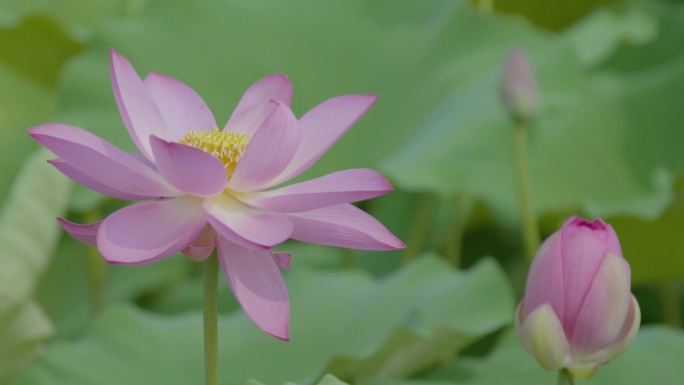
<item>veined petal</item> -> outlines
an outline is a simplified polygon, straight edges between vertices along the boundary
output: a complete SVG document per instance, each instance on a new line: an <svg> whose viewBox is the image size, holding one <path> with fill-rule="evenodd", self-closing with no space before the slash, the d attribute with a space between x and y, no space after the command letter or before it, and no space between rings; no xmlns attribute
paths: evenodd
<svg viewBox="0 0 684 385"><path fill-rule="evenodd" d="M92 178L66 162L60 159L56 159L47 161L63 174L78 183L92 190L115 198L127 200L146 200L159 198L159 196L151 196L136 194L130 194L100 182Z"/></svg>
<svg viewBox="0 0 684 385"><path fill-rule="evenodd" d="M288 186L280 189L247 194L239 199L248 204L269 210L284 212L296 212L307 211L344 203L349 203L372 198L383 195L393 190L390 184L383 175L376 171L369 169L352 169L333 173L322 177Z"/></svg>
<svg viewBox="0 0 684 385"><path fill-rule="evenodd" d="M630 271L629 266L623 258L611 252L608 252L586 296L576 321L574 331L570 337L574 355L590 354L613 344L623 328L626 317L632 302L632 296L630 292Z"/></svg>
<svg viewBox="0 0 684 385"><path fill-rule="evenodd" d="M228 188L235 191L244 192L252 191L269 182L274 178L287 166L298 147L300 135L297 120L288 106L279 102L273 102L278 105L273 111L263 122L252 138L237 166L228 184Z"/></svg>
<svg viewBox="0 0 684 385"><path fill-rule="evenodd" d="M565 295L563 269L563 263L561 251L561 234L556 232L545 240L538 250L530 268L526 285L525 296L525 311L527 315L543 304L547 303L553 308L554 312L561 321L564 319L564 307Z"/></svg>
<svg viewBox="0 0 684 385"><path fill-rule="evenodd" d="M178 80L156 72L152 72L146 76L144 83L160 113L165 123L166 131L163 138L172 141L177 141L191 129L198 131L203 130L209 130L218 126L209 108L200 96L191 88Z"/></svg>
<svg viewBox="0 0 684 385"><path fill-rule="evenodd" d="M405 244L389 232L383 225L370 215L350 204L343 204L305 212L287 214L294 225L294 229L291 237L300 241L347 248L367 250L392 250L404 248Z"/></svg>
<svg viewBox="0 0 684 385"><path fill-rule="evenodd" d="M290 253L274 252L272 253L274 260L280 269L284 269L289 270L291 266L291 257L292 257Z"/></svg>
<svg viewBox="0 0 684 385"><path fill-rule="evenodd" d="M275 261L269 250L255 250L242 247L222 237L219 237L218 246L218 253L222 268L235 297L249 318L260 328L270 335L285 341L289 340L289 327L290 309L288 295L286 286Z"/></svg>
<svg viewBox="0 0 684 385"><path fill-rule="evenodd" d="M262 123L272 112L276 107L271 101L277 101L289 106L292 98L292 85L289 79L283 74L274 74L261 79L251 86L244 94L226 125L223 131L242 133L252 137Z"/></svg>
<svg viewBox="0 0 684 385"><path fill-rule="evenodd" d="M97 233L102 221L100 221L88 224L77 224L66 220L61 218L57 218L58 222L62 228L74 238L79 241L83 243L88 245L95 246L96 242Z"/></svg>
<svg viewBox="0 0 684 385"><path fill-rule="evenodd" d="M524 323L523 328L522 337L525 341L524 345L541 366L547 370L551 371L555 371L565 367L567 358L570 351L570 347L564 333L562 325L549 304L545 304L538 307L528 315Z"/></svg>
<svg viewBox="0 0 684 385"><path fill-rule="evenodd" d="M92 180L98 184L106 186L120 192L145 199L163 197L177 196L182 194L170 185L155 171L131 155L117 148L106 141L82 129L66 125L52 123L31 128L28 133L41 144L57 155L62 161L67 162L70 166L58 165L67 172L71 172L70 168L75 168L84 176L83 181ZM72 172L70 177L79 177L78 173Z"/></svg>
<svg viewBox="0 0 684 385"><path fill-rule="evenodd" d="M171 199L128 206L113 213L103 221L97 235L97 245L100 252L108 262L116 264L127 264L131 265L150 263L167 257L183 249L195 239L201 231L206 223L201 207L202 199L186 196Z"/></svg>
<svg viewBox="0 0 684 385"><path fill-rule="evenodd" d="M562 322L569 334L569 338L572 338L570 333L574 330L576 321L582 306L582 302L590 288L608 250L603 235L586 226L564 226L561 237L561 254L568 257L563 259L563 278L565 290L572 290L572 295L565 295L564 312L564 318Z"/></svg>
<svg viewBox="0 0 684 385"><path fill-rule="evenodd" d="M171 185L188 194L204 197L210 197L221 193L226 186L227 174L222 162L214 156L200 149L178 143L170 142L151 136L150 140L156 164L160 173Z"/></svg>
<svg viewBox="0 0 684 385"><path fill-rule="evenodd" d="M263 249L269 249L283 242L289 238L293 230L292 222L284 215L259 211L247 206L225 192L218 196L206 199L203 206L208 221L216 230L219 234L233 242L248 248Z"/></svg>
<svg viewBox="0 0 684 385"><path fill-rule="evenodd" d="M309 168L335 143L367 112L377 99L379 95L344 95L327 100L307 112L299 121L301 136L300 144L292 160L288 166L276 179L271 186L298 176Z"/></svg>
<svg viewBox="0 0 684 385"><path fill-rule="evenodd" d="M163 138L168 138L164 120L149 91L128 60L115 50L111 48L110 72L113 91L121 115L129 134L136 145L149 159L153 159L149 139L150 134Z"/></svg>

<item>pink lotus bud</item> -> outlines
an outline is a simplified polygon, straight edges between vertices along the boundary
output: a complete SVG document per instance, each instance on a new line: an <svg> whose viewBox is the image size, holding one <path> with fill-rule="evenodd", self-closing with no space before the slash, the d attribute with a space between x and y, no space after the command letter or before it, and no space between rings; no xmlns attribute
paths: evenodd
<svg viewBox="0 0 684 385"><path fill-rule="evenodd" d="M501 84L501 97L504 105L514 119L520 121L526 121L532 118L536 114L540 99L540 95L535 78L528 61L522 50L518 48L513 48L510 53L503 74L503 78Z"/></svg>
<svg viewBox="0 0 684 385"><path fill-rule="evenodd" d="M545 240L534 258L528 277L525 295L518 308L516 319L517 332L525 347L546 370L557 370L566 368L579 377L590 378L599 366L615 358L629 347L639 328L641 315L637 301L630 292L630 267L623 257L618 239L612 227L599 219L590 222L578 217L572 217L555 233Z"/></svg>

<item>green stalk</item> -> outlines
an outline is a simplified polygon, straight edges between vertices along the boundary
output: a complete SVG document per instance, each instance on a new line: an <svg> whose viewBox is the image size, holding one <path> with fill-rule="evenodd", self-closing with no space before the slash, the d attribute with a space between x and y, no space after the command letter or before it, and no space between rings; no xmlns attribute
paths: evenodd
<svg viewBox="0 0 684 385"><path fill-rule="evenodd" d="M525 126L522 122L517 122L514 132L514 145L515 171L523 225L523 241L527 260L531 262L540 244L540 238L536 218L533 210L531 192L528 161L527 138L527 130Z"/></svg>
<svg viewBox="0 0 684 385"><path fill-rule="evenodd" d="M354 250L345 248L346 249L342 249L342 263L344 268L348 269L352 269L356 266L356 262L354 252Z"/></svg>
<svg viewBox="0 0 684 385"><path fill-rule="evenodd" d="M96 247L89 246L87 254L88 254L87 261L90 287L91 311L95 315L100 313L103 307L103 299L104 285L106 273L106 265L103 259L100 255Z"/></svg>
<svg viewBox="0 0 684 385"><path fill-rule="evenodd" d="M559 373L558 374L557 385L574 385L574 375L565 369L562 369L557 372Z"/></svg>
<svg viewBox="0 0 684 385"><path fill-rule="evenodd" d="M402 264L406 265L412 262L422 249L426 236L427 236L433 209L436 199L435 195L429 192L424 192L419 199L409 234L406 243L406 248L402 260Z"/></svg>
<svg viewBox="0 0 684 385"><path fill-rule="evenodd" d="M662 305L663 322L676 328L682 328L682 318L681 316L682 312L678 289L678 282L664 282L660 284L660 293Z"/></svg>
<svg viewBox="0 0 684 385"><path fill-rule="evenodd" d="M106 262L99 253L98 248L91 246L87 246L87 265L89 278L91 309L92 314L99 314L103 307L103 300L106 275ZM98 222L101 218L101 217L98 211L94 209L86 212L83 219L88 223Z"/></svg>
<svg viewBox="0 0 684 385"><path fill-rule="evenodd" d="M213 253L204 263L204 328L205 375L206 385L219 385L218 366L218 341L217 318L218 265L219 265L217 256Z"/></svg>
<svg viewBox="0 0 684 385"><path fill-rule="evenodd" d="M451 199L449 203L451 210L451 222L445 245L445 253L446 259L453 267L458 269L461 264L462 246L462 242L464 227L463 218L464 214L463 211L464 201L461 195L457 194Z"/></svg>

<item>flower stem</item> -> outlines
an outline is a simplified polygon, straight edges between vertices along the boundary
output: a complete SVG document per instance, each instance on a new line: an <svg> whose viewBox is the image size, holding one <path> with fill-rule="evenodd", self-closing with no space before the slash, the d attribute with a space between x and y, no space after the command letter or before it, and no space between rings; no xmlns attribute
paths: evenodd
<svg viewBox="0 0 684 385"><path fill-rule="evenodd" d="M526 256L528 261L532 260L540 244L539 232L532 204L528 162L527 139L527 129L523 122L517 122L514 132L514 149L516 178L523 225L523 238Z"/></svg>
<svg viewBox="0 0 684 385"><path fill-rule="evenodd" d="M90 285L91 310L92 314L99 314L103 307L103 299L104 285L106 273L106 265L103 259L100 255L96 247L88 246L88 256L87 260Z"/></svg>
<svg viewBox="0 0 684 385"><path fill-rule="evenodd" d="M217 301L218 279L218 257L214 254L205 261L204 272L204 342L205 364L205 371L206 385L219 385L218 370L218 342L217 319Z"/></svg>
<svg viewBox="0 0 684 385"><path fill-rule="evenodd" d="M565 369L562 369L557 372L559 373L558 374L557 385L574 385L574 375Z"/></svg>
<svg viewBox="0 0 684 385"><path fill-rule="evenodd" d="M98 249L92 245L87 248L87 263L90 287L91 313L95 315L100 313L103 307L103 300L106 275L106 263L99 253ZM97 210L93 209L88 211L84 215L84 220L88 223L100 221L101 217Z"/></svg>
<svg viewBox="0 0 684 385"><path fill-rule="evenodd" d="M429 230L429 225L436 199L435 195L429 192L423 192L418 200L416 211L412 223L406 244L407 246L404 253L402 261L404 265L411 263L422 250L424 242Z"/></svg>
<svg viewBox="0 0 684 385"><path fill-rule="evenodd" d="M664 282L660 284L660 293L662 304L662 311L664 323L677 328L682 327L682 316L681 318L682 311L680 302L678 282Z"/></svg>
<svg viewBox="0 0 684 385"><path fill-rule="evenodd" d="M455 268L459 268L461 264L462 241L464 228L463 214L464 202L461 195L457 193L449 202L451 210L451 222L445 245L445 252L446 260Z"/></svg>

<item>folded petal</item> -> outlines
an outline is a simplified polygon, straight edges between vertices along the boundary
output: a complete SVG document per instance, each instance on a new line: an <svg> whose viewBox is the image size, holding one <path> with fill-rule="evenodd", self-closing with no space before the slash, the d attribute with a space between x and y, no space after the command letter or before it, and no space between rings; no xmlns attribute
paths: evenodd
<svg viewBox="0 0 684 385"><path fill-rule="evenodd" d="M57 220L61 227L74 238L79 241L83 243L88 245L95 246L96 242L97 233L102 221L100 221L88 224L77 224L66 220L59 217Z"/></svg>
<svg viewBox="0 0 684 385"><path fill-rule="evenodd" d="M204 260L210 256L215 248L217 235L215 230L207 223L195 240L183 249L181 251L188 259L195 262L199 262Z"/></svg>
<svg viewBox="0 0 684 385"><path fill-rule="evenodd" d="M574 331L570 337L573 353L579 355L592 353L612 345L624 327L624 323L632 302L632 296L630 292L630 271L629 266L623 258L611 252L608 252L585 298L574 327Z"/></svg>
<svg viewBox="0 0 684 385"><path fill-rule="evenodd" d="M269 210L284 212L296 212L307 211L344 203L349 203L372 198L383 195L393 190L390 184L383 175L376 171L369 169L351 169L333 173L316 179L295 184L279 189L248 194L239 198L244 202L250 205Z"/></svg>
<svg viewBox="0 0 684 385"><path fill-rule="evenodd" d="M545 303L532 311L526 319L523 326L522 338L525 342L524 345L542 367L550 371L555 371L565 367L567 358L570 352L570 348L561 324L550 305Z"/></svg>
<svg viewBox="0 0 684 385"><path fill-rule="evenodd" d="M78 183L90 189L105 195L120 199L129 200L146 200L159 198L159 196L150 196L135 194L130 194L102 183L90 177L68 163L60 159L56 159L47 161L61 172L61 173Z"/></svg>
<svg viewBox="0 0 684 385"><path fill-rule="evenodd" d="M610 346L606 350L606 354L602 358L604 362L610 361L621 354L629 348L636 336L640 326L641 318L641 314L639 305L633 294L630 303L630 307L622 329L620 333L616 339L616 343Z"/></svg>
<svg viewBox="0 0 684 385"><path fill-rule="evenodd" d="M249 318L260 328L270 335L285 341L289 340L289 327L290 309L288 295L286 286L275 261L269 250L255 250L242 247L222 237L219 237L218 246L219 259L224 273L235 297Z"/></svg>
<svg viewBox="0 0 684 385"><path fill-rule="evenodd" d="M370 215L350 204L343 204L305 212L288 214L288 216L294 225L294 229L291 237L300 241L347 248L367 250L392 250L404 248L405 244L389 232L383 225Z"/></svg>
<svg viewBox="0 0 684 385"><path fill-rule="evenodd" d="M244 94L226 125L224 130L228 132L237 132L245 134L252 137L261 124L272 112L277 107L270 102L277 101L289 106L292 98L292 85L289 79L283 74L275 74L263 78L251 86Z"/></svg>
<svg viewBox="0 0 684 385"><path fill-rule="evenodd" d="M228 185L230 189L242 192L252 191L269 182L274 178L287 166L298 147L300 135L296 118L288 106L279 102L274 102L277 106L269 116L265 119L252 138L237 166Z"/></svg>
<svg viewBox="0 0 684 385"><path fill-rule="evenodd" d="M171 199L128 206L113 213L103 221L97 235L97 245L100 252L108 262L116 264L127 264L131 265L150 263L167 257L181 250L190 244L202 230L206 223L201 207L202 199L186 196Z"/></svg>
<svg viewBox="0 0 684 385"><path fill-rule="evenodd" d="M292 222L284 215L259 211L247 206L225 192L218 196L204 200L204 209L208 222L215 228L218 233L233 242L249 248L262 249L269 249L283 242L289 238L293 230Z"/></svg>
<svg viewBox="0 0 684 385"><path fill-rule="evenodd" d="M166 130L164 139L176 141L183 137L188 130L208 130L218 127L210 110L204 101L192 88L173 78L153 71L145 77L144 83L160 113L165 123Z"/></svg>
<svg viewBox="0 0 684 385"><path fill-rule="evenodd" d="M85 183L92 181L91 186L99 188L106 186L116 191L145 199L163 197L177 196L182 194L170 185L155 171L131 155L117 148L106 141L82 129L62 124L46 124L29 129L29 134L40 143L58 156L63 162L67 162L70 166L60 165L55 165L68 176L80 183L82 179ZM70 169L75 168L79 173Z"/></svg>
<svg viewBox="0 0 684 385"><path fill-rule="evenodd" d="M170 139L167 133L165 122L148 89L128 60L115 50L111 48L110 69L110 75L115 98L122 118L131 138L143 154L152 160L152 154L149 139L150 134L166 139Z"/></svg>
<svg viewBox="0 0 684 385"><path fill-rule="evenodd" d="M151 140L152 149L158 170L169 183L178 189L188 194L204 197L209 197L217 195L226 187L227 175L223 163L216 157L200 149L175 142L167 142L152 135Z"/></svg>
<svg viewBox="0 0 684 385"><path fill-rule="evenodd" d="M561 234L557 232L546 239L539 248L533 261L528 276L525 293L525 303L526 315L528 315L538 307L546 303L552 307L554 312L561 321L564 319L564 300L565 302L564 288L563 263L561 251Z"/></svg>
<svg viewBox="0 0 684 385"><path fill-rule="evenodd" d="M284 269L289 270L291 266L291 257L292 257L290 253L274 252L272 253L274 260L280 269Z"/></svg>
<svg viewBox="0 0 684 385"><path fill-rule="evenodd" d="M291 179L299 175L309 168L367 112L376 100L379 95L345 95L330 99L320 104L309 111L299 120L301 135L300 145L292 160L288 166L272 185Z"/></svg>

